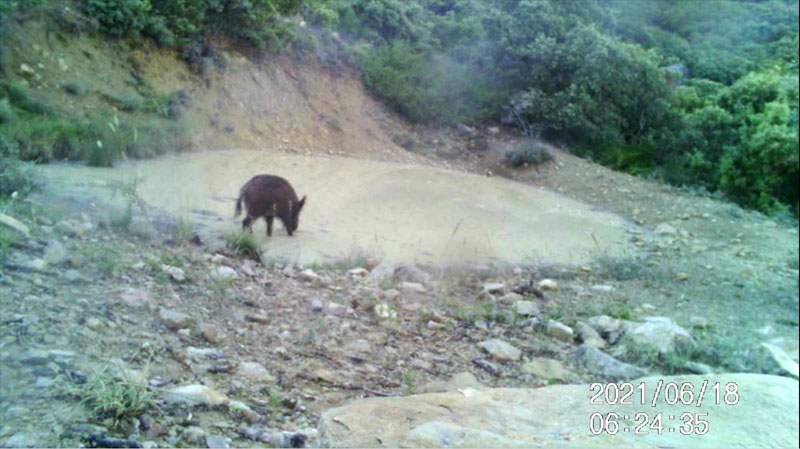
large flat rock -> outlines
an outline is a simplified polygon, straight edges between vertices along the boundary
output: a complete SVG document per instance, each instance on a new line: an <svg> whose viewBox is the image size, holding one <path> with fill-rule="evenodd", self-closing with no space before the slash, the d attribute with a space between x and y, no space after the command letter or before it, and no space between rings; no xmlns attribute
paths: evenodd
<svg viewBox="0 0 800 449"><path fill-rule="evenodd" d="M642 405L636 393L631 398L635 405L591 405L590 385L564 385L533 389L464 389L456 392L422 394L399 398L373 398L358 400L323 413L319 427L322 446L341 447L724 447L798 447L798 381L789 378L756 374L722 374L713 376L686 376L650 377L632 381L633 386L646 382L647 404ZM692 383L697 397L704 379L710 380L701 408L696 406L696 397L692 405L667 405L662 392L654 408L650 404L658 382ZM620 431L615 435L590 433L590 417L595 413L617 412L620 416ZM707 413L708 433L704 435L680 435L680 416L683 412ZM651 418L662 413L664 430L662 434L636 435L634 415L640 411ZM737 405L717 405L712 387L716 381L724 385L733 382L738 386L739 400Z"/></svg>

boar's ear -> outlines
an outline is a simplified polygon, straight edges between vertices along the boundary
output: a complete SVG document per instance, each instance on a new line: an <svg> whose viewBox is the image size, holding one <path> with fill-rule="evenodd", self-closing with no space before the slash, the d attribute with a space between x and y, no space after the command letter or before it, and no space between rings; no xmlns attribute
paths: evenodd
<svg viewBox="0 0 800 449"><path fill-rule="evenodd" d="M298 202L298 204L297 208L298 212L302 209L304 205L306 200L306 196L302 196L304 197Z"/></svg>

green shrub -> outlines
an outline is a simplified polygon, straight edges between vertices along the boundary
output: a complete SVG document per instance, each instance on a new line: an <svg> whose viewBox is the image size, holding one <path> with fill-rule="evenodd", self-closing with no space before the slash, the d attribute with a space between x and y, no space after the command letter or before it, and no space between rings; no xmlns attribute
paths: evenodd
<svg viewBox="0 0 800 449"><path fill-rule="evenodd" d="M116 37L138 36L147 24L148 20L147 16L151 8L151 3L147 0L88 0L85 5L86 10L89 16L97 20L102 31L107 34Z"/></svg>
<svg viewBox="0 0 800 449"><path fill-rule="evenodd" d="M506 152L505 157L507 161L512 167L529 166L537 166L554 158L548 148L543 144L539 142L526 142L519 145L515 148Z"/></svg>
<svg viewBox="0 0 800 449"><path fill-rule="evenodd" d="M86 92L86 87L82 82L78 81L72 81L64 84L63 87L65 91L72 95L79 96L83 96Z"/></svg>
<svg viewBox="0 0 800 449"><path fill-rule="evenodd" d="M226 239L228 247L245 257L251 258L258 261L261 261L261 245L260 245L252 232L246 232L240 231L226 235Z"/></svg>
<svg viewBox="0 0 800 449"><path fill-rule="evenodd" d="M38 188L38 182L34 170L34 164L23 162L18 159L19 150L14 142L9 140L0 133L0 196L4 197L16 192L23 197Z"/></svg>
<svg viewBox="0 0 800 449"><path fill-rule="evenodd" d="M7 97L12 105L20 109L34 114L45 115L53 114L53 109L41 102L30 97L26 89L17 83L2 83L0 86L0 97Z"/></svg>
<svg viewBox="0 0 800 449"><path fill-rule="evenodd" d="M2 98L4 99L0 99L0 125L12 122L15 118L15 114L9 100L6 98Z"/></svg>

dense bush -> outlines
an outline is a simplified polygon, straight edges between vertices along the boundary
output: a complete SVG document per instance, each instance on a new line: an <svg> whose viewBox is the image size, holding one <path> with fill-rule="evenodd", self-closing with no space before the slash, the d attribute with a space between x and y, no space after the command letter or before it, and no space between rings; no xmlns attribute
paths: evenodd
<svg viewBox="0 0 800 449"><path fill-rule="evenodd" d="M548 148L543 143L533 141L531 142L525 142L519 145L515 148L506 152L505 157L507 161L512 167L531 166L537 166L554 158Z"/></svg>

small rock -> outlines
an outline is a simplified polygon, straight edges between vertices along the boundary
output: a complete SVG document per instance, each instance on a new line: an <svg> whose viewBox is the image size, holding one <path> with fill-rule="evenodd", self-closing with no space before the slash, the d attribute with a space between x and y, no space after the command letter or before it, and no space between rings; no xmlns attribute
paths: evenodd
<svg viewBox="0 0 800 449"><path fill-rule="evenodd" d="M671 319L667 317L645 317L643 323L631 323L626 333L627 338L629 338L636 344L642 346L649 346L657 348L662 355L679 349L693 349L696 345L690 333L685 329L677 324Z"/></svg>
<svg viewBox="0 0 800 449"><path fill-rule="evenodd" d="M593 375L608 378L614 380L628 380L637 378L646 375L646 371L638 367L624 363L610 356L595 348L584 344L579 346L576 352L576 363L582 366Z"/></svg>
<svg viewBox="0 0 800 449"><path fill-rule="evenodd" d="M19 221L13 217L5 214L0 213L0 223L12 229L26 237L30 237L30 232L28 226Z"/></svg>
<svg viewBox="0 0 800 449"><path fill-rule="evenodd" d="M36 258L31 260L26 261L23 265L26 268L33 271L45 271L47 264L43 259Z"/></svg>
<svg viewBox="0 0 800 449"><path fill-rule="evenodd" d="M185 403L191 405L206 405L213 406L226 404L230 401L225 395L204 385L194 384L174 388L166 391L164 394L164 399L169 402Z"/></svg>
<svg viewBox="0 0 800 449"><path fill-rule="evenodd" d="M575 330L579 341L586 343L595 348L602 348L606 346L606 342L602 338L600 334L596 329L581 321L576 323Z"/></svg>
<svg viewBox="0 0 800 449"><path fill-rule="evenodd" d="M226 281L238 279L238 275L236 271L232 268L227 266L219 266L213 273L214 278L218 280Z"/></svg>
<svg viewBox="0 0 800 449"><path fill-rule="evenodd" d="M394 274L395 267L393 265L385 264L379 264L371 270L370 276L372 281L375 286L385 281L389 281L393 278Z"/></svg>
<svg viewBox="0 0 800 449"><path fill-rule="evenodd" d="M713 374L713 369L709 366L703 363L693 361L689 361L682 367L690 372L698 374Z"/></svg>
<svg viewBox="0 0 800 449"><path fill-rule="evenodd" d="M504 303L512 304L524 300L523 296L517 293L513 292L509 292L500 297L499 300L500 301Z"/></svg>
<svg viewBox="0 0 800 449"><path fill-rule="evenodd" d="M509 343L499 339L491 339L479 343L478 345L496 359L500 361L516 361L520 360L522 353L520 350Z"/></svg>
<svg viewBox="0 0 800 449"><path fill-rule="evenodd" d="M710 325L708 320L705 316L694 315L690 317L690 324L692 328L699 329L707 329Z"/></svg>
<svg viewBox="0 0 800 449"><path fill-rule="evenodd" d="M104 327L103 323L97 318L95 317L89 317L86 322L86 326L94 331L98 331Z"/></svg>
<svg viewBox="0 0 800 449"><path fill-rule="evenodd" d="M168 274L171 278L177 282L182 282L186 279L184 271L180 268L165 264L161 266L162 272Z"/></svg>
<svg viewBox="0 0 800 449"><path fill-rule="evenodd" d="M175 310L166 309L162 309L159 315L160 318L169 329L176 331L180 329L185 328L190 324L191 320L189 316L185 314Z"/></svg>
<svg viewBox="0 0 800 449"><path fill-rule="evenodd" d="M538 306L535 302L531 301L518 301L514 304L513 309L518 315L523 316L538 316L540 313Z"/></svg>
<svg viewBox="0 0 800 449"><path fill-rule="evenodd" d="M320 312L324 309L324 305L321 300L317 299L313 299L310 306L312 312Z"/></svg>
<svg viewBox="0 0 800 449"><path fill-rule="evenodd" d="M208 342L214 345L219 344L221 340L217 329L213 324L203 323L198 328L201 336Z"/></svg>
<svg viewBox="0 0 800 449"><path fill-rule="evenodd" d="M377 318L384 319L395 319L397 316L397 312L391 309L390 305L382 303L375 306L375 314Z"/></svg>
<svg viewBox="0 0 800 449"><path fill-rule="evenodd" d="M189 426L185 428L181 434L181 437L186 441L190 443L195 447L198 447L199 444L205 442L205 438L206 434L202 428L195 426Z"/></svg>
<svg viewBox="0 0 800 449"><path fill-rule="evenodd" d="M545 279L537 283L538 288L543 291L553 291L558 289L559 287L557 282L551 279Z"/></svg>
<svg viewBox="0 0 800 449"><path fill-rule="evenodd" d="M680 272L675 275L675 279L676 281L685 282L689 280L689 274L687 273Z"/></svg>
<svg viewBox="0 0 800 449"><path fill-rule="evenodd" d="M35 75L35 70L27 64L23 63L21 63L19 67L18 73L23 76L28 77Z"/></svg>
<svg viewBox="0 0 800 449"><path fill-rule="evenodd" d="M427 383L414 388L413 391L416 394L447 392L454 392L468 388L477 389L481 389L486 387L470 372L462 372L452 376L449 380L445 381L438 380Z"/></svg>
<svg viewBox="0 0 800 449"><path fill-rule="evenodd" d="M660 235L676 235L677 233L677 229L667 223L661 223L654 229L654 233Z"/></svg>
<svg viewBox="0 0 800 449"><path fill-rule="evenodd" d="M145 291L129 288L120 293L120 300L124 303L129 306L136 307L140 307L148 305L151 301L148 293Z"/></svg>
<svg viewBox="0 0 800 449"><path fill-rule="evenodd" d="M381 295L383 299L388 301L392 301L398 298L401 294L398 290L394 289L387 289L382 292Z"/></svg>
<svg viewBox="0 0 800 449"><path fill-rule="evenodd" d="M621 330L622 325L621 321L605 315L593 316L587 320L587 324L599 332L602 338L609 342L608 343L613 344L617 341L621 333L622 329Z"/></svg>
<svg viewBox="0 0 800 449"><path fill-rule="evenodd" d="M574 336L574 332L570 327L563 324L557 321L551 320L547 324L547 332L550 336L554 338L568 343L572 343Z"/></svg>
<svg viewBox="0 0 800 449"><path fill-rule="evenodd" d="M321 276L316 273L312 270L310 269L306 269L301 272L298 277L302 280L308 282L319 282L322 280Z"/></svg>
<svg viewBox="0 0 800 449"><path fill-rule="evenodd" d="M346 307L340 304L334 302L330 302L327 306L327 310L329 314L340 317L347 315L348 311Z"/></svg>
<svg viewBox="0 0 800 449"><path fill-rule="evenodd" d="M570 379L573 375L569 370L565 369L559 361L546 358L534 358L530 361L522 365L522 371L533 375L538 378L548 380L557 380L562 381Z"/></svg>
<svg viewBox="0 0 800 449"><path fill-rule="evenodd" d="M590 290L601 293L609 293L615 290L616 289L612 286L606 285L594 285L590 287Z"/></svg>
<svg viewBox="0 0 800 449"><path fill-rule="evenodd" d="M260 420L260 416L247 405L240 401L229 401L228 408L231 413L243 416L248 422L248 423L252 424Z"/></svg>
<svg viewBox="0 0 800 449"><path fill-rule="evenodd" d="M224 359L224 355L218 351L208 348L187 347L187 353L188 357L196 361L200 362L210 360L215 360Z"/></svg>
<svg viewBox="0 0 800 449"><path fill-rule="evenodd" d="M369 271L364 268L356 268L348 271L348 275L352 277L364 277L370 274Z"/></svg>
<svg viewBox="0 0 800 449"><path fill-rule="evenodd" d="M63 264L68 258L66 247L60 242L56 240L51 240L45 250L43 258L46 263L53 266L57 266Z"/></svg>
<svg viewBox="0 0 800 449"><path fill-rule="evenodd" d="M398 286L399 290L403 292L412 293L425 293L427 290L422 284L413 282L401 282Z"/></svg>
<svg viewBox="0 0 800 449"><path fill-rule="evenodd" d="M503 294L505 290L505 283L488 283L483 285L482 291L489 294Z"/></svg>
<svg viewBox="0 0 800 449"><path fill-rule="evenodd" d="M270 383L274 383L276 379L264 366L256 362L241 362L237 370L237 374L243 377L259 382Z"/></svg>
<svg viewBox="0 0 800 449"><path fill-rule="evenodd" d="M264 324L268 324L270 321L269 317L265 315L256 313L249 313L245 315L245 320L251 322L259 323Z"/></svg>
<svg viewBox="0 0 800 449"><path fill-rule="evenodd" d="M207 448L216 449L226 449L230 448L228 440L224 437L217 435L207 435L205 439L206 445Z"/></svg>
<svg viewBox="0 0 800 449"><path fill-rule="evenodd" d="M69 269L65 271L63 275L65 280L71 283L74 283L82 280L82 276L80 272L74 269Z"/></svg>
<svg viewBox="0 0 800 449"><path fill-rule="evenodd" d="M785 374L797 380L800 375L800 367L797 362L792 359L786 352L777 346L769 343L762 343L761 345L768 354L776 366L775 372L779 374Z"/></svg>

